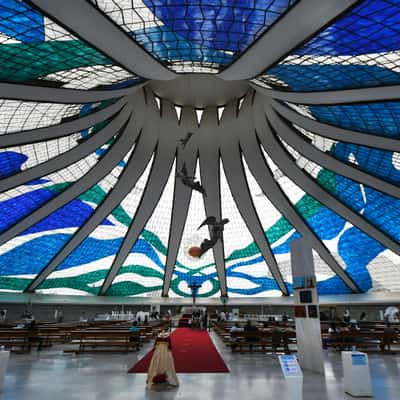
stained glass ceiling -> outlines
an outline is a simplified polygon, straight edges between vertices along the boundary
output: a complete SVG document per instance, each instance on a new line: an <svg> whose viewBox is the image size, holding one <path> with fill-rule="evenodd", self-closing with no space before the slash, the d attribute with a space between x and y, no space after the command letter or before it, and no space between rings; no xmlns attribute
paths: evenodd
<svg viewBox="0 0 400 400"><path fill-rule="evenodd" d="M400 290L400 221L399 82L400 2L392 0L339 0L334 2L275 0L86 0L64 2L62 7L49 0L1 0L0 13L0 291L88 295L156 297L192 297L191 286L198 285L198 297L265 297L291 294L290 242L306 236L313 250L319 294L336 294ZM221 239L199 259L192 250L212 234L211 228L198 226L209 216L229 219ZM195 190L182 179L183 166L204 191Z"/></svg>
<svg viewBox="0 0 400 400"><path fill-rule="evenodd" d="M298 0L242 0L238 1L216 0L102 0L91 0L98 8L108 16L150 53L165 65L178 72L205 72L216 73L225 66L231 63L284 14Z"/></svg>
<svg viewBox="0 0 400 400"><path fill-rule="evenodd" d="M400 2L391 0L364 0L351 10L300 47L296 49L275 66L259 77L261 81L277 87L286 87L298 91L309 91L351 88L398 84L400 80L400 54L399 50L400 20Z"/></svg>
<svg viewBox="0 0 400 400"><path fill-rule="evenodd" d="M54 22L38 10L33 8L25 2L17 0L1 0L0 5L0 81L7 82L19 82L57 87L88 89L101 86L108 86L120 83L131 84L140 79L120 67L107 57Z"/></svg>

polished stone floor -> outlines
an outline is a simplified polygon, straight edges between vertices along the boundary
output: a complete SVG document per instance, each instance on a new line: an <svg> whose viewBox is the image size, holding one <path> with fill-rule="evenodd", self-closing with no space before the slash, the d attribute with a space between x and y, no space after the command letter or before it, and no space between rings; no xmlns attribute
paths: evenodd
<svg viewBox="0 0 400 400"><path fill-rule="evenodd" d="M145 389L145 374L127 374L127 369L146 353L152 344L147 344L140 352L128 354L93 354L81 355L63 354L61 347L44 350L40 352L35 351L28 355L11 355L1 400L84 400L88 399L105 400L179 399L202 400L270 400L293 400L288 391L276 356L264 354L233 354L212 334L214 340L230 369L230 374L177 374L181 384L178 389L167 392L153 392ZM343 391L343 378L340 353L326 353L325 369L326 373L325 379L316 374L306 373L304 377L303 400L350 399ZM382 355L369 355L370 361L374 398L381 400L400 400L400 356Z"/></svg>

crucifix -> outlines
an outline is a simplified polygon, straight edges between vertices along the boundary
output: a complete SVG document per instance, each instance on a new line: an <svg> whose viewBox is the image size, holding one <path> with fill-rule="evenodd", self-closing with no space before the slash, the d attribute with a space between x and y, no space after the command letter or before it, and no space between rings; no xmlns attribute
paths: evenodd
<svg viewBox="0 0 400 400"><path fill-rule="evenodd" d="M196 300L196 295L197 297L198 290L201 286L202 285L195 282L194 282L191 284L187 286L191 289L192 293L193 305L195 304Z"/></svg>

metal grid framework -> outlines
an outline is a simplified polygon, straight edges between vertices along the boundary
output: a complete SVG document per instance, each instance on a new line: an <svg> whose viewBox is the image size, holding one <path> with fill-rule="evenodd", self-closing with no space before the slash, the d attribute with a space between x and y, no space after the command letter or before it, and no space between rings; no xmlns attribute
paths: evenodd
<svg viewBox="0 0 400 400"><path fill-rule="evenodd" d="M399 5L397 1L379 0L320 2L315 0L211 1L149 1L75 0L58 7L54 0L2 1L0 9L0 291L122 296L191 297L190 284L200 284L199 297L288 295L292 292L290 241L305 235L313 247L319 294L355 293L378 290L399 291L400 233L399 227L400 171ZM244 98L229 100L222 108L211 105L197 111L191 104L177 107L167 99L155 96L146 79L167 80L177 78L179 73L210 72L225 80L247 80L249 89ZM191 257L187 250L210 235L208 228L197 229L206 216L230 219L221 241L201 258ZM206 197L183 184L177 175L183 165L205 187ZM185 147L179 142L190 132L194 133ZM307 18L307 24L292 24Z"/></svg>
<svg viewBox="0 0 400 400"><path fill-rule="evenodd" d="M397 1L389 0L364 0L348 13L329 26L302 46L291 53L275 66L257 78L261 83L280 88L287 88L298 91L310 91L344 89L396 84L400 83L400 54L398 45L400 14L400 5Z"/></svg>
<svg viewBox="0 0 400 400"><path fill-rule="evenodd" d="M234 2L226 0L175 0L171 1L159 0L126 0L122 1L108 0L91 0L98 8L108 16L151 54L167 66L178 72L207 72L216 73L239 57L243 52L287 11L298 0L243 0Z"/></svg>
<svg viewBox="0 0 400 400"><path fill-rule="evenodd" d="M38 10L25 2L16 0L5 0L0 3L0 81L7 82L18 82L46 86L85 89L111 86L121 84L127 85L136 83L140 79L117 65L105 55L70 33Z"/></svg>

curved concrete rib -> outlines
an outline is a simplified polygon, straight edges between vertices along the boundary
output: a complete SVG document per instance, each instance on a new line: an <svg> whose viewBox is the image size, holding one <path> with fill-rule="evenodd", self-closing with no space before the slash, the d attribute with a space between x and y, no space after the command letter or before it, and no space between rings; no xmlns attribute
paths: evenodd
<svg viewBox="0 0 400 400"><path fill-rule="evenodd" d="M256 130L263 146L267 151L273 161L281 170L287 176L307 193L332 210L344 219L347 220L356 227L394 252L400 255L400 245L379 229L366 220L363 216L352 210L320 186L308 175L301 170L296 164L293 159L285 150L279 142L268 126L264 114L255 115Z"/></svg>
<svg viewBox="0 0 400 400"><path fill-rule="evenodd" d="M173 205L168 244L168 250L165 269L162 296L168 296L171 281L186 221L189 209L192 192L191 188L183 184L178 177L175 181ZM176 170L180 172L184 162L189 175L194 177L196 166L198 148L198 144L194 142L198 136L198 125L194 108L186 107L182 108L181 120L179 128L180 135L179 136L183 138L189 132L195 133L195 136L190 139L184 150L180 149L178 151L176 163ZM171 132L164 133L171 135Z"/></svg>
<svg viewBox="0 0 400 400"><path fill-rule="evenodd" d="M357 285L343 268L339 264L324 244L298 213L281 188L279 184L275 181L268 165L266 162L255 136L243 131L240 137L240 142L248 167L264 193L272 203L299 233L304 237L308 237L312 246L319 255L331 269L335 273L339 276L348 287L355 293L361 292Z"/></svg>
<svg viewBox="0 0 400 400"><path fill-rule="evenodd" d="M204 198L204 203L206 216L215 216L218 220L222 220L220 185L220 172L219 151L218 146L215 145L215 141L218 136L215 132L219 129L217 115L217 109L210 107L204 111L200 125L200 134L199 154L201 182L207 194ZM227 297L227 290L224 249L223 240L219 240L213 248L213 252L220 288L220 293L221 297ZM211 236L211 227L209 231Z"/></svg>
<svg viewBox="0 0 400 400"><path fill-rule="evenodd" d="M118 181L115 185L109 192L104 200L96 209L92 215L78 230L71 238L34 279L24 292L32 292L72 253L121 202L135 185L146 167L151 157L152 151L145 151L139 141L138 145L134 149L131 156ZM133 119L131 119L125 130L130 133L125 135L131 139L126 148L130 148L133 145L139 134L141 127L137 125Z"/></svg>
<svg viewBox="0 0 400 400"><path fill-rule="evenodd" d="M55 139L75 133L91 127L110 118L119 112L126 103L126 98L122 98L115 103L101 110L92 112L88 115L81 117L77 116L76 119L66 122L62 122L58 124L45 127L0 135L0 148L2 148L39 142Z"/></svg>
<svg viewBox="0 0 400 400"><path fill-rule="evenodd" d="M340 0L330 1L310 0L303 0L298 2L279 20L274 24L257 40L234 62L217 76L227 80L239 80L252 78L262 73L289 53L295 48L303 43L333 20L352 6L356 4L359 0ZM306 23L299 23L299 21L306 21Z"/></svg>
<svg viewBox="0 0 400 400"><path fill-rule="evenodd" d="M50 200L44 205L37 209L9 228L0 235L0 246L11 239L35 224L56 210L62 207L86 191L106 176L124 156L128 152L131 141L129 135L118 135L114 144L105 154L92 169L70 186L54 198Z"/></svg>
<svg viewBox="0 0 400 400"><path fill-rule="evenodd" d="M100 290L99 295L105 295L112 284L120 269L143 230L154 211L160 199L169 177L174 160L176 151L176 137L165 135L163 127L163 119L154 117L156 121L158 118L158 123L154 130L159 138L150 174L139 205L119 250L107 275ZM168 114L164 121L168 124L168 119L175 115L176 120L176 114L172 104L169 106L164 103L162 109L163 113L167 112ZM142 138L146 140L147 136Z"/></svg>
<svg viewBox="0 0 400 400"><path fill-rule="evenodd" d="M221 131L221 154L225 173L233 198L246 225L265 260L268 267L279 288L284 295L290 295L280 271L274 255L271 249L253 203L245 174L239 147L238 138L243 134L249 133L246 124L249 120L242 121L242 118L236 118L236 104L231 103L225 108L220 125Z"/></svg>
<svg viewBox="0 0 400 400"><path fill-rule="evenodd" d="M387 137L378 136L373 134L366 133L362 133L358 131L350 130L323 123L302 115L283 104L275 100L271 100L271 104L276 112L287 120L311 132L330 139L364 146L384 150L399 152L400 150L400 139L395 139Z"/></svg>
<svg viewBox="0 0 400 400"><path fill-rule="evenodd" d="M102 129L84 142L63 153L44 162L16 174L0 180L0 192L3 192L36 179L46 176L54 172L62 169L69 165L73 164L79 160L87 156L109 140L118 133L130 117L131 113L130 106L126 105L118 116L117 116Z"/></svg>
<svg viewBox="0 0 400 400"><path fill-rule="evenodd" d="M267 107L266 112L268 118L273 128L284 141L300 153L300 154L321 166L333 172L368 186L395 198L400 199L400 187L397 186L373 175L365 172L355 166L340 161L311 145L298 133L292 129L274 112L272 108Z"/></svg>
<svg viewBox="0 0 400 400"><path fill-rule="evenodd" d="M252 82L249 84L259 93L278 100L305 105L323 105L346 104L365 102L373 102L397 100L400 98L400 85L386 86L365 88L336 90L313 92L299 92L281 91L262 87Z"/></svg>
<svg viewBox="0 0 400 400"><path fill-rule="evenodd" d="M148 82L143 82L134 86L122 89L108 90L84 90L61 88L56 88L10 83L0 83L0 98L4 99L41 102L49 103L72 104L94 103L100 101L122 97L133 93L144 86Z"/></svg>
<svg viewBox="0 0 400 400"><path fill-rule="evenodd" d="M135 42L132 38L87 0L71 0L65 1L43 0L31 0L32 3L52 18L68 28L75 34L94 46L126 69L141 76L151 79L160 79L164 80L173 79L175 75L154 58Z"/></svg>

